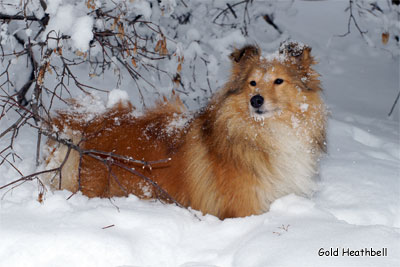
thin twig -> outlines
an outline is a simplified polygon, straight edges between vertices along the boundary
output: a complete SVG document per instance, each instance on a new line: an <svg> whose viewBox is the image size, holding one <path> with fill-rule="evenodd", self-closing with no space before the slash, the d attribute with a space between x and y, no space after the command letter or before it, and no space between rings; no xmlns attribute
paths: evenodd
<svg viewBox="0 0 400 267"><path fill-rule="evenodd" d="M361 29L358 24L356 19L353 14L353 0L349 0L349 6L348 8L350 13L349 15L347 28L348 28L346 33L339 35L336 36L340 37L344 37L350 34L351 32L350 27L351 29L351 22L353 21L354 24L362 37L365 39L364 34L368 33L367 32L362 30Z"/></svg>
<svg viewBox="0 0 400 267"><path fill-rule="evenodd" d="M392 106L388 115L390 117L392 114L396 105L397 104L400 97L400 91L399 91L395 100Z"/></svg>

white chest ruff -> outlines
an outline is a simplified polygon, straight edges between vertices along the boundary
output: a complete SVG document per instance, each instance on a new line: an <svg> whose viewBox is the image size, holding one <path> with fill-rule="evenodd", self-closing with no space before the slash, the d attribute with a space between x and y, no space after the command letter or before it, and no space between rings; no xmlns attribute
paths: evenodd
<svg viewBox="0 0 400 267"><path fill-rule="evenodd" d="M309 196L315 190L316 186L315 177L317 173L317 165L318 153L313 148L313 144L308 141L306 137L299 135L297 131L293 131L287 127L274 127L275 131L271 131L272 137L272 148L269 154L269 164L259 170L259 178L264 185L258 188L258 194L260 202L264 204L267 211L271 202L285 195L292 193L300 195Z"/></svg>

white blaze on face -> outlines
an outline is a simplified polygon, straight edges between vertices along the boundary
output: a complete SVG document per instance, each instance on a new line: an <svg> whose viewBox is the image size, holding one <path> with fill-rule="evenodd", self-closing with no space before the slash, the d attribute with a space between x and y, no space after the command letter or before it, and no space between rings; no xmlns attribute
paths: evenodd
<svg viewBox="0 0 400 267"><path fill-rule="evenodd" d="M265 73L263 77L264 82L268 83L269 82L270 82L272 78L270 74L269 73Z"/></svg>
<svg viewBox="0 0 400 267"><path fill-rule="evenodd" d="M257 69L258 70L255 70L252 76L252 80L258 81L262 78L263 72L261 70Z"/></svg>
<svg viewBox="0 0 400 267"><path fill-rule="evenodd" d="M262 78L263 74L263 72L262 71L257 69L258 70L255 70L252 76L252 77L251 81L255 80L257 84L255 88L254 89L254 94L259 94L260 92L260 88L258 86L258 81L260 81L263 77Z"/></svg>

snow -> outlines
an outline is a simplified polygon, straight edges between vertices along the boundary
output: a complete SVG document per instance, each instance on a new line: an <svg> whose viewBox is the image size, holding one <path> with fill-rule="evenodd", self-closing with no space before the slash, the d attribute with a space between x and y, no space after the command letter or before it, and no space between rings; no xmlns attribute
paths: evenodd
<svg viewBox="0 0 400 267"><path fill-rule="evenodd" d="M306 112L308 109L309 105L306 103L302 103L300 106L301 113L302 112Z"/></svg>
<svg viewBox="0 0 400 267"><path fill-rule="evenodd" d="M7 35L8 25L6 24L2 24L0 27L0 32L1 44L4 45L5 45L7 40L8 40L8 33Z"/></svg>
<svg viewBox="0 0 400 267"><path fill-rule="evenodd" d="M246 43L246 40L242 34L240 30L235 30L233 31L228 33L221 38L210 40L209 42L211 46L225 56L229 55L231 53L231 49L230 49L232 46L238 48Z"/></svg>
<svg viewBox="0 0 400 267"><path fill-rule="evenodd" d="M192 119L194 114L178 114L174 113L173 116L172 120L170 121L165 129L165 133L169 136L170 136L185 128L188 124L188 122Z"/></svg>
<svg viewBox="0 0 400 267"><path fill-rule="evenodd" d="M26 31L25 32L28 37L31 37L32 31L31 29L26 29Z"/></svg>
<svg viewBox="0 0 400 267"><path fill-rule="evenodd" d="M55 14L50 20L45 32L42 37L43 41L46 40L47 36L51 36L55 38L59 36L60 34L69 32L72 27L74 20L74 7L71 5L66 5L61 8L55 9L57 10Z"/></svg>
<svg viewBox="0 0 400 267"><path fill-rule="evenodd" d="M106 106L107 108L111 108L112 107L116 104L120 102L123 103L129 101L129 96L127 92L123 90L118 89L114 89L109 92L108 100Z"/></svg>
<svg viewBox="0 0 400 267"><path fill-rule="evenodd" d="M55 38L59 38L63 35L67 35L71 36L71 40L74 48L82 52L88 51L89 43L93 38L92 28L94 22L92 18L84 13L76 6L69 4L61 5L62 1L58 0L51 4L50 4L46 10L52 15L44 33L41 38L44 42L48 37ZM53 48L60 46L63 41L59 41L50 39L49 46Z"/></svg>
<svg viewBox="0 0 400 267"><path fill-rule="evenodd" d="M263 59L267 61L273 61L275 60L279 62L283 62L288 59L286 55L284 54L282 54L277 51L273 53L267 53L269 54L264 53L262 56Z"/></svg>
<svg viewBox="0 0 400 267"><path fill-rule="evenodd" d="M73 105L68 108L75 112L82 113L86 115L82 117L85 121L89 121L93 119L100 113L105 112L107 108L112 106L114 104L122 97L118 96L124 93L111 93L115 90L112 90L109 95L114 95L111 101L112 105L108 107L108 101L106 104L103 100L99 95L95 93L91 94L86 94L80 95L74 99L76 99Z"/></svg>
<svg viewBox="0 0 400 267"><path fill-rule="evenodd" d="M155 266L206 267L310 266L400 266L400 187L399 106L392 117L386 116L399 89L399 58L382 48L369 46L355 30L346 38L332 37L347 31L348 13L344 12L348 1L298 1L288 10L278 8L275 15L277 25L284 30L282 38L277 41L271 26L264 32L262 27L249 26L249 37L245 38L239 29L221 32L197 22L207 13L203 5L195 12L192 24L182 26L177 46L187 62L202 57L211 63L207 66L200 60L194 69L198 81L208 68L214 90L222 85L229 73L227 56L233 48L255 40L267 56L277 49L282 39L290 37L302 41L313 48L312 53L319 62L316 67L321 76L324 98L329 110L327 138L328 152L320 163L318 188L311 198L289 195L276 200L266 214L220 221L216 217L154 201L143 201L135 197L104 199L89 199L79 193L67 200L71 193L66 191L46 191L42 204L38 200L38 185L35 180L13 188L9 187L0 191L0 266L108 266ZM85 13L70 1L48 1L48 12L54 15L48 27L66 34L88 33L92 26ZM110 91L107 100L97 95L80 95L77 102L83 104L74 109L88 114L88 119L120 101L137 101L133 82L125 77L119 88ZM36 131L26 126L19 134L13 148L23 159L12 162L24 175L38 170L35 165ZM367 248L388 249L388 257L317 256L321 249L328 250L332 248L359 250ZM4 164L0 166L0 186L21 177L10 165ZM144 1L135 0L131 5L144 6L137 11L146 16L161 16ZM1 119L0 132L12 125L18 115L10 113ZM177 117L171 123L171 130L186 126L187 118ZM20 80L25 69L25 60L19 60L15 66ZM82 50L88 39L70 40L76 48ZM178 11L179 1L163 1L171 6L173 15ZM197 107L191 99L199 94L195 92L185 99L190 108ZM1 27L1 43L5 42L7 29L4 23ZM163 83L159 88L167 96L171 89ZM106 77L97 82L115 88ZM309 107L299 102L300 111L307 111ZM11 137L0 139L1 149ZM182 77L192 76L192 72L183 70ZM84 29L74 28L80 19ZM157 99L156 95L148 93L149 100ZM220 8L226 8L225 1L219 1ZM87 77L87 70L82 68L82 77ZM267 5L259 5L260 14ZM207 84L201 84L199 88L207 88ZM208 6L213 1L204 1Z"/></svg>
<svg viewBox="0 0 400 267"><path fill-rule="evenodd" d="M93 38L92 28L93 24L93 20L91 17L87 16L82 16L77 19L72 27L73 31L71 37L72 40L74 44L75 48L81 51L87 51L89 47L89 43Z"/></svg>
<svg viewBox="0 0 400 267"><path fill-rule="evenodd" d="M48 1L46 11L46 13L53 15L56 14L59 7L63 1L64 0L50 0L52 1Z"/></svg>
<svg viewBox="0 0 400 267"><path fill-rule="evenodd" d="M177 4L176 5L176 0L160 0L160 5L161 9L165 12L166 15L171 15L174 11L175 8Z"/></svg>
<svg viewBox="0 0 400 267"><path fill-rule="evenodd" d="M134 0L132 4L132 9L138 14L136 15L141 15L146 19L150 19L150 18L152 14L152 10L150 6L150 2L146 0Z"/></svg>
<svg viewBox="0 0 400 267"><path fill-rule="evenodd" d="M94 199L90 200L79 195L65 201L71 193L59 191L48 195L44 205L33 199L26 199L3 204L1 209L2 221L2 240L0 246L1 266L179 266L293 266L293 259L296 259L296 266L308 266L313 258L313 266L383 266L381 258L339 258L317 257L316 253L321 248L336 247L358 249L366 247L382 248L397 243L399 235L384 226L356 226L337 219L328 212L321 209L311 200L292 195L281 198L274 203L268 213L258 216L220 221L211 216L201 217L201 222L189 212L173 206L163 206L158 203L141 201L134 197L114 199L112 204L107 200ZM395 245L389 248L389 256L385 261L385 266L396 266Z"/></svg>
<svg viewBox="0 0 400 267"><path fill-rule="evenodd" d="M187 31L186 36L190 41L198 41L201 37L201 35L197 29L193 28L192 28Z"/></svg>

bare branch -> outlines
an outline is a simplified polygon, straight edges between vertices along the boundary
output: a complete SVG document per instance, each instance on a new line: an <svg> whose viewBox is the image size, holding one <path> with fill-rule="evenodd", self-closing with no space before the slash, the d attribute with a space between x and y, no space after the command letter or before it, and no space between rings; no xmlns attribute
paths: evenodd
<svg viewBox="0 0 400 267"><path fill-rule="evenodd" d="M350 34L351 32L351 23L352 21L359 32L361 36L365 39L364 35L368 32L367 31L363 31L359 26L356 19L353 14L353 8L354 0L349 0L349 6L348 8L350 13L349 15L347 28L348 28L346 33L339 35L336 36L340 37L344 37Z"/></svg>
<svg viewBox="0 0 400 267"><path fill-rule="evenodd" d="M400 91L399 91L395 100L392 106L388 115L390 117L392 114L396 105L397 105L398 101L400 97Z"/></svg>

